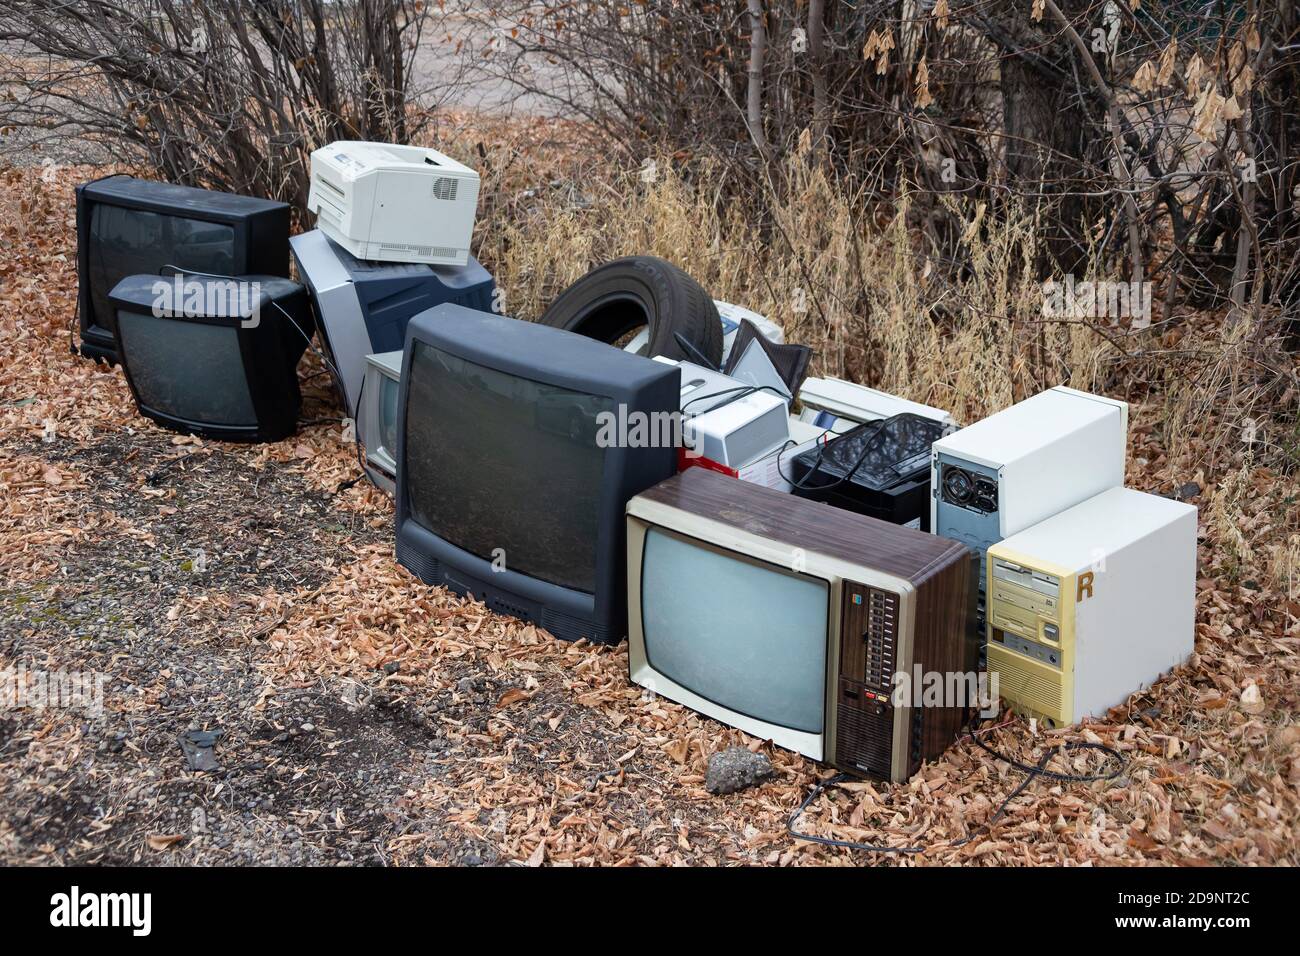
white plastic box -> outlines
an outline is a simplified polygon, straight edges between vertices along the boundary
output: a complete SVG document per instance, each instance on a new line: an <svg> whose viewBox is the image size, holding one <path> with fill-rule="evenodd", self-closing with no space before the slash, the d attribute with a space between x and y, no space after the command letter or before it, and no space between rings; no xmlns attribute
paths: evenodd
<svg viewBox="0 0 1300 956"><path fill-rule="evenodd" d="M1059 386L1043 392L943 438L932 445L932 531L968 545L980 556L983 577L983 556L990 545L1112 487L1123 485L1129 408L1125 402Z"/></svg>
<svg viewBox="0 0 1300 956"><path fill-rule="evenodd" d="M312 152L308 209L317 215L317 227L359 259L374 261L463 265L468 261L480 182L477 172L434 149L359 141L339 141Z"/></svg>
<svg viewBox="0 0 1300 956"><path fill-rule="evenodd" d="M998 692L1014 709L1053 726L1077 723L1088 716L1100 716L1187 659L1194 650L1197 513L1193 506L1126 488L1112 488L991 546L987 558L989 579L988 662L990 672L998 672Z"/></svg>

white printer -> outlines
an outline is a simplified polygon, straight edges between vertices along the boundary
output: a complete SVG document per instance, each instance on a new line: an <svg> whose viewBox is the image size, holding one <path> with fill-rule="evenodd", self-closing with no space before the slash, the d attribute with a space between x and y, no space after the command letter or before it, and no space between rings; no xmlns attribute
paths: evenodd
<svg viewBox="0 0 1300 956"><path fill-rule="evenodd" d="M339 141L312 152L308 209L317 215L317 227L361 260L452 265L465 265L468 260L480 182L478 173L434 149L359 141Z"/></svg>
<svg viewBox="0 0 1300 956"><path fill-rule="evenodd" d="M946 425L955 425L951 414L943 410L908 400L877 390L836 378L807 378L800 389L799 398L803 408L799 420L820 425L838 434L845 432L862 423L886 419L898 414L910 413L934 420Z"/></svg>

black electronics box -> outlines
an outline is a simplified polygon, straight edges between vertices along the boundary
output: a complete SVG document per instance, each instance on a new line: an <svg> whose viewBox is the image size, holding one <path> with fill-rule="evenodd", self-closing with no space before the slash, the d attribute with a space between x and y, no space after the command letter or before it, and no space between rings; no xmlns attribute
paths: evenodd
<svg viewBox="0 0 1300 956"><path fill-rule="evenodd" d="M866 423L796 456L791 465L793 493L804 498L824 502L846 510L928 532L930 528L931 444L954 429L946 424L918 415L906 413L882 420Z"/></svg>

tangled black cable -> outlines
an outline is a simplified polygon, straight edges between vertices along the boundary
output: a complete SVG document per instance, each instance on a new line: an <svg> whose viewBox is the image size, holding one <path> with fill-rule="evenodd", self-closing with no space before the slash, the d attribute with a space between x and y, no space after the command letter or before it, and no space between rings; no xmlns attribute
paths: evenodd
<svg viewBox="0 0 1300 956"><path fill-rule="evenodd" d="M1082 783L1116 779L1123 771L1128 763L1120 752L1103 744L1084 741L1069 741L1045 752L1036 765L1029 765L996 751L976 737L976 728L972 727L968 732L971 740L995 758L1026 774L1025 778L1002 802L992 817L969 835L948 844L947 848L957 848L968 844L978 836L991 830L1004 815L1011 802L1017 797L1038 777L1069 783ZM832 838L803 833L795 829L796 821L813 801L828 788L850 779L848 774L841 773L815 785L810 793L788 818L787 830L794 839L830 846L872 852L907 854L917 854L927 851L932 846L882 846ZM1107 773L1083 774L1068 774L1046 769L1048 763L1055 755L1068 751L1094 750L1117 762L1115 768Z"/></svg>

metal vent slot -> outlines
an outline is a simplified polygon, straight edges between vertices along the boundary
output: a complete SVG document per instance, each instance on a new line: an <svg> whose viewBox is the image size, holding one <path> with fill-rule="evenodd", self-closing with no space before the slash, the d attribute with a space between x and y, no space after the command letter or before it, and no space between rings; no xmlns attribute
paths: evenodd
<svg viewBox="0 0 1300 956"><path fill-rule="evenodd" d="M1014 658L1004 653L994 653L990 655L989 668L998 672L1000 695L1009 702L1021 704L1034 710L1046 713L1057 713L1061 706L1061 680L1049 680L1018 664Z"/></svg>
<svg viewBox="0 0 1300 956"><path fill-rule="evenodd" d="M407 546L399 538L396 549L398 562L412 572L423 582L427 584L441 583L441 570L439 561Z"/></svg>
<svg viewBox="0 0 1300 956"><path fill-rule="evenodd" d="M388 243L381 243L380 247L382 251L391 252L411 252L423 257L435 256L448 258L457 256L456 250L445 247L435 247Z"/></svg>

